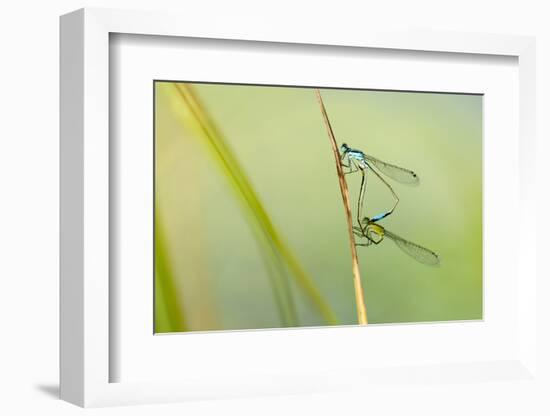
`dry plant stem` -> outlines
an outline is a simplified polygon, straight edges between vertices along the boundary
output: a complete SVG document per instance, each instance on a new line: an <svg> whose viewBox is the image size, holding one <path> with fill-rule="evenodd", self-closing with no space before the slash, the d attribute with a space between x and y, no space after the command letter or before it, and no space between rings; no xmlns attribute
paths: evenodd
<svg viewBox="0 0 550 416"><path fill-rule="evenodd" d="M365 325L368 323L367 316L358 260L357 252L353 230L353 223L352 214L348 189L340 159L337 143L324 105L320 91L316 88L316 94L332 148L336 164L336 168L341 192L346 215L348 230L350 247L352 259L352 269L356 301L358 320L358 324Z"/></svg>

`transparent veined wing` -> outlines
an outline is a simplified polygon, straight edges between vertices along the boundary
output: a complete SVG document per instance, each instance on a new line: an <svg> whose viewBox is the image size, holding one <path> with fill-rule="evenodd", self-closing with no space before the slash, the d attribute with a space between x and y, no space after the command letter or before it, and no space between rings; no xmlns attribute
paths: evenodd
<svg viewBox="0 0 550 416"><path fill-rule="evenodd" d="M438 255L432 251L426 248L419 245L406 240L399 236L387 230L385 230L384 236L389 238L404 252L418 261L424 264L434 266L438 266L440 263L440 259Z"/></svg>
<svg viewBox="0 0 550 416"><path fill-rule="evenodd" d="M417 174L413 171L382 161L369 155L365 154L364 156L366 160L374 165L381 172L387 176L401 183L412 185L419 185L419 178Z"/></svg>

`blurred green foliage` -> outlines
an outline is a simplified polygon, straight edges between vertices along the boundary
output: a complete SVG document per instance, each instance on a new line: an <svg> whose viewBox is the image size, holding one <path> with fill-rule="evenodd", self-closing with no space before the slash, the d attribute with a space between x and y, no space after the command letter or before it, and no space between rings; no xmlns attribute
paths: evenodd
<svg viewBox="0 0 550 416"><path fill-rule="evenodd" d="M387 229L440 254L442 267L432 268L413 261L388 240L375 247L359 247L360 263L370 323L382 323L482 319L482 97L473 95L341 90L321 90L337 139L385 161L414 170L420 176L420 187L393 186L401 200L396 212L382 222ZM157 332L229 329L271 328L289 325L281 317L268 268L263 258L269 247L259 244L247 212L232 188L230 175L222 170L189 121L175 83L159 82L155 83L156 223L162 222L162 233L156 232L156 286L155 319ZM322 297L331 307L341 324L355 324L357 320L345 220L333 158L313 89L205 84L193 84L193 88L205 111L221 131L227 145L273 225ZM327 319L295 279L291 278L290 290L299 326L327 325ZM371 175L368 182L366 213L371 216L386 209L392 202L389 192ZM347 175L350 191L354 199L359 188L360 176Z"/></svg>

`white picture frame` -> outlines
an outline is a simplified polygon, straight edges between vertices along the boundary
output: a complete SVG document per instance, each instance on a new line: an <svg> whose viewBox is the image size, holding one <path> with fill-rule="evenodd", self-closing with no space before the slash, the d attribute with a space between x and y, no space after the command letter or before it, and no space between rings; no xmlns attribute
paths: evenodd
<svg viewBox="0 0 550 416"><path fill-rule="evenodd" d="M331 377L322 378L314 371L295 374L291 368L281 368L278 375L261 378L241 377L223 371L215 381L206 377L177 381L111 382L110 365L118 359L110 348L110 310L112 299L109 295L110 255L109 250L110 226L110 171L113 167L109 151L109 108L110 80L109 69L110 33L259 42L277 42L282 44L331 45L335 47L377 48L392 50L428 51L441 53L503 55L517 58L519 70L519 194L520 213L536 212L533 181L535 130L535 44L534 38L503 35L382 31L366 30L337 33L314 27L307 31L289 30L281 31L277 25L250 21L248 26L240 26L237 34L232 24L222 19L205 28L199 20L182 23L182 17L174 14L96 9L83 9L61 17L61 358L61 398L81 406L100 406L189 400L196 398L237 397L271 394L332 391L365 384L386 384L411 377L411 369L381 368L367 373L346 368L334 369ZM536 340L536 310L535 293L537 275L534 245L537 219L531 215L519 215L522 234L518 240L518 274L521 269L517 298L518 350L510 359L457 364L443 363L413 370L413 378L429 382L458 380L477 383L488 373L505 373L508 381L537 383Z"/></svg>

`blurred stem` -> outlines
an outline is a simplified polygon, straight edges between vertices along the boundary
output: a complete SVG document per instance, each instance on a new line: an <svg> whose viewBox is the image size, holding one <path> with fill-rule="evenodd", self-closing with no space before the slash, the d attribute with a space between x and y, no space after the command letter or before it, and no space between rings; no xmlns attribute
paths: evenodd
<svg viewBox="0 0 550 416"><path fill-rule="evenodd" d="M316 94L325 125L333 152L335 160L337 173L346 216L349 239L352 261L352 269L354 286L358 319L358 324L365 325L368 323L367 314L364 297L357 253L355 238L353 231L353 221L348 188L344 175L340 159L340 155L334 133L331 126L323 101L320 91L316 89Z"/></svg>
<svg viewBox="0 0 550 416"><path fill-rule="evenodd" d="M206 138L210 147L218 161L220 162L224 172L234 186L237 195L245 207L256 221L251 224L259 242L263 247L260 252L264 260L283 327L298 326L299 324L290 286L284 265L272 242L272 236L259 215L263 208L242 168L226 144L221 135L193 92L191 87L184 84L175 84L180 96L193 117L202 136Z"/></svg>
<svg viewBox="0 0 550 416"><path fill-rule="evenodd" d="M157 207L155 218L155 271L156 275L155 282L155 304L164 306L166 319L168 323L168 328L160 327L159 322L166 320L161 320L155 314L155 333L164 332L183 332L188 330L188 328L181 309L177 294L174 275L166 248L165 234L160 219L160 214Z"/></svg>
<svg viewBox="0 0 550 416"><path fill-rule="evenodd" d="M176 89L198 123L202 134L205 138L226 172L244 199L255 220L256 229L261 232L274 254L274 261L284 261L297 283L328 324L335 324L337 321L334 313L328 304L322 297L315 285L292 252L283 241L240 164L229 147L227 146L223 137L213 121L209 118L200 101L195 95L191 86L183 83L175 83ZM293 321L297 321L295 308L291 296L289 282L284 277L280 281L282 293L286 298L287 310L285 315Z"/></svg>
<svg viewBox="0 0 550 416"><path fill-rule="evenodd" d="M282 325L286 327L298 326L299 322L288 279L279 277L285 273L284 268L276 254L269 256L265 249L259 249L260 253L264 260L277 306L281 317ZM260 242L268 251L273 249L270 242L266 239L264 234L255 227L254 230L258 236Z"/></svg>

